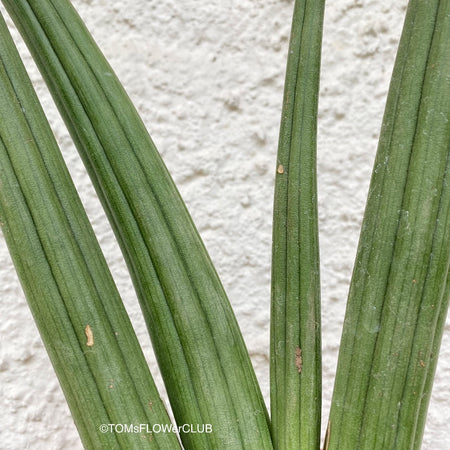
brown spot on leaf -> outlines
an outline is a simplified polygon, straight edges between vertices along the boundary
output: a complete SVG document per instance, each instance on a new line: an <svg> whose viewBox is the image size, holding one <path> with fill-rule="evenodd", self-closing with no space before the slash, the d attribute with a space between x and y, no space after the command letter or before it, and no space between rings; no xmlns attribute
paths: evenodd
<svg viewBox="0 0 450 450"><path fill-rule="evenodd" d="M302 350L298 347L296 347L295 356L295 363L298 370L298 374L302 372L302 363L303 365L302 356Z"/></svg>
<svg viewBox="0 0 450 450"><path fill-rule="evenodd" d="M91 325L86 325L85 330L85 332L87 339L86 345L91 348L94 344L94 339L93 332L90 326Z"/></svg>
<svg viewBox="0 0 450 450"><path fill-rule="evenodd" d="M284 166L281 164L280 164L277 169L277 173L279 174L283 174L284 172Z"/></svg>

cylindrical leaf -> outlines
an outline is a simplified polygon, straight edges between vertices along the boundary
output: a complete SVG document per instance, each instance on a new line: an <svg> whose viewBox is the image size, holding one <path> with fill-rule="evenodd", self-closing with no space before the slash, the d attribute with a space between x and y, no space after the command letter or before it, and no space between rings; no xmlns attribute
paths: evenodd
<svg viewBox="0 0 450 450"><path fill-rule="evenodd" d="M448 307L450 299L450 276L448 276L446 289L436 325L436 329L434 336L429 362L429 366L421 398L420 407L420 411L418 411L418 421L416 427L413 450L420 450L422 445L422 441L425 427L428 407L433 385L434 377L436 369L442 338L447 317Z"/></svg>
<svg viewBox="0 0 450 450"><path fill-rule="evenodd" d="M184 446L191 448L230 448L263 449L272 447L266 409L240 331L226 295L183 202L143 124L124 90L68 0L4 0L5 5L16 22L49 86L88 169L119 240L138 294L171 403L178 424L212 424L213 433L181 433Z"/></svg>
<svg viewBox="0 0 450 450"><path fill-rule="evenodd" d="M272 266L271 351L271 411L274 446L279 449L303 448L308 449L319 448L320 437L321 395L320 288L316 172L316 150L317 116L322 30L324 1L297 0L295 4L289 50L276 172L274 211Z"/></svg>
<svg viewBox="0 0 450 450"><path fill-rule="evenodd" d="M153 424L171 425L159 396L130 322L53 136L4 22L0 16L0 218L3 231L33 315L60 382L85 448L91 449L108 448L178 448L179 444L174 433L151 434ZM136 425L141 427L138 433L114 433L112 428L100 429L111 424Z"/></svg>
<svg viewBox="0 0 450 450"><path fill-rule="evenodd" d="M450 261L450 166L450 2L446 0L410 0L392 80L364 219L345 320L330 419L330 448L395 449L411 448L418 434L417 425L423 426L426 409L421 406L425 382L434 370L431 358L438 345L434 338L442 334L443 321L438 319L448 301L445 293Z"/></svg>

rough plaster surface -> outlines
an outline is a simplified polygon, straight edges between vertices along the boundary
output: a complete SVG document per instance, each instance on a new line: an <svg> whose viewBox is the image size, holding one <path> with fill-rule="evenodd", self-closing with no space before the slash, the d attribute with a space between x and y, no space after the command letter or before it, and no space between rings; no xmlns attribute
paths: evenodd
<svg viewBox="0 0 450 450"><path fill-rule="evenodd" d="M143 117L190 210L226 288L244 334L264 395L268 398L269 301L271 226L274 169L287 48L293 2L278 0L189 0L182 2L171 0L74 0L73 4L79 11L124 84ZM319 121L318 155L323 314L324 423L328 413L347 292L388 85L407 0L335 0L326 6ZM0 449L80 449L81 445L64 399L20 288L3 239L0 244ZM76 183L158 383L162 385L132 287L116 243L68 135L24 46L19 45ZM450 440L450 381L450 328L447 324L429 414L423 449L448 449Z"/></svg>

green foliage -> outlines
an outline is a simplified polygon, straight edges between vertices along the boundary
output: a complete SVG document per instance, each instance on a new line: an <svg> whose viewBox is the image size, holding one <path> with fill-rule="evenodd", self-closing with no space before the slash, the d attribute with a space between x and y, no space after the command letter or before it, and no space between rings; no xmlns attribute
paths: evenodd
<svg viewBox="0 0 450 450"><path fill-rule="evenodd" d="M280 449L301 448L318 448L320 444L321 416L321 365L319 257L316 170L316 151L317 117L322 29L324 1L295 2L289 51L277 162L273 224L271 335L271 409L272 431L275 446Z"/></svg>
<svg viewBox="0 0 450 450"><path fill-rule="evenodd" d="M211 424L215 433L183 433L181 437L185 448L271 448L268 416L252 366L234 315L222 286L184 204L146 129L124 90L69 1L34 0L3 2L23 35L45 78L95 186L120 244L136 289L176 420L178 424Z"/></svg>
<svg viewBox="0 0 450 450"><path fill-rule="evenodd" d="M317 110L324 1L295 0L276 170L273 239L271 329L271 415L269 419L243 339L225 293L193 222L160 156L128 96L68 0L3 0L37 63L72 136L114 230L133 280L177 424L211 424L213 433L180 433L182 446L193 449L316 449L320 447L321 388L320 295L316 172ZM420 449L427 408L449 300L450 238L450 190L449 181L450 137L450 0L410 0L390 88L349 295L325 449ZM110 423L171 425L111 276L57 146L8 31L0 17L0 215L3 231L28 301L86 449L91 448L180 448L175 433L101 433L98 426Z"/></svg>
<svg viewBox="0 0 450 450"><path fill-rule="evenodd" d="M100 433L98 427L112 422L163 424L170 423L127 315L87 218L40 105L4 22L0 16L0 172L1 176L0 213L3 231L32 312L66 397L84 445L88 448L174 448L179 446L174 434L145 435L127 434Z"/></svg>
<svg viewBox="0 0 450 450"><path fill-rule="evenodd" d="M330 419L330 448L411 448L416 435L424 432L416 426L425 422L418 414L424 414L430 393L429 387L424 393L424 386L429 372L434 373L432 350L437 351L433 335L442 336L442 321L436 326L441 311L447 311L448 295L445 290L450 264L450 237L449 216L450 198L449 173L450 61L448 50L450 35L450 1L410 1L391 83L358 251L347 307Z"/></svg>

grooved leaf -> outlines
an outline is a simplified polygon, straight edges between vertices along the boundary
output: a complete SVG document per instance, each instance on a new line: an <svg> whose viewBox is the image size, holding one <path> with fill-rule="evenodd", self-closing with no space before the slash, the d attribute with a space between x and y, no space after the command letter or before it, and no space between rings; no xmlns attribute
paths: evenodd
<svg viewBox="0 0 450 450"><path fill-rule="evenodd" d="M102 433L98 428L103 424L148 424L149 430L153 424L171 424L159 396L130 322L53 136L2 17L0 17L0 215L4 234L33 315L67 400L84 446L91 449L106 448L180 448L175 433L153 435L145 430L141 433Z"/></svg>
<svg viewBox="0 0 450 450"><path fill-rule="evenodd" d="M434 370L432 351L438 348L436 337L441 337L443 321L438 319L447 309L448 294L445 290L450 264L450 231L449 216L450 198L449 175L450 145L450 55L447 48L450 38L450 2L434 0L424 1L410 0L389 93L348 301L330 417L330 448L393 449L418 447L424 420L429 393L429 379ZM426 379L428 386L424 393Z"/></svg>
<svg viewBox="0 0 450 450"><path fill-rule="evenodd" d="M303 448L319 448L321 407L321 358L319 258L316 171L316 149L317 115L322 29L324 1L313 1L297 0L295 4L289 50L277 163L274 210L272 265L271 350L271 404L272 430L275 447L280 449Z"/></svg>
<svg viewBox="0 0 450 450"><path fill-rule="evenodd" d="M124 90L68 0L3 1L18 26L46 80L88 170L118 238L136 288L175 416L178 424L212 424L213 434L182 433L183 445L188 448L233 448L260 449L272 447L266 410L244 342L224 290L181 198L142 122Z"/></svg>

